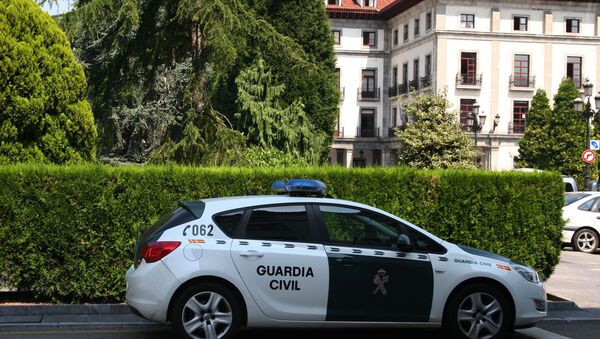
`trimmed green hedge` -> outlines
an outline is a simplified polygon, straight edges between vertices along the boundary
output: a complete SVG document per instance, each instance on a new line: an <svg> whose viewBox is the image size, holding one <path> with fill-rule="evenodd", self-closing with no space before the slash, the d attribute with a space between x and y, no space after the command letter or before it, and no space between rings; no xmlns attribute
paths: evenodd
<svg viewBox="0 0 600 339"><path fill-rule="evenodd" d="M243 195L247 193L269 194L271 182L280 179L298 177L319 179L326 183L333 197L357 201L378 207L400 216L449 241L499 253L532 265L545 276L549 276L558 262L562 223L563 185L559 175L550 173L487 172L479 171L424 171L402 168L345 169L332 167L316 168L260 169L169 167L42 166L33 165L0 166L0 280L13 287L34 291L38 297L60 302L105 301L123 301L125 289L125 272L132 263L134 243L141 229L155 221L160 215L176 207L178 201L217 196Z"/></svg>

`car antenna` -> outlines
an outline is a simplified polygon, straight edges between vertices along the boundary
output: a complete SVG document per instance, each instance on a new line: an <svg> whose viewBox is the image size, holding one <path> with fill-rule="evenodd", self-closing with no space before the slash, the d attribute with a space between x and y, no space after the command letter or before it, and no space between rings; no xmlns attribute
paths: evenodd
<svg viewBox="0 0 600 339"><path fill-rule="evenodd" d="M218 196L214 194L213 189L212 191L212 186L210 185L208 177L204 169L203 173L207 187L209 188L210 196L210 198L218 198Z"/></svg>

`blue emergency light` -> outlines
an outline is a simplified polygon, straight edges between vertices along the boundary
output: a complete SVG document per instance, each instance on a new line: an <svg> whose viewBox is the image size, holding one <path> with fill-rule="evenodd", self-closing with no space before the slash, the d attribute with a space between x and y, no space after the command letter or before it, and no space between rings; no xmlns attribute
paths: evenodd
<svg viewBox="0 0 600 339"><path fill-rule="evenodd" d="M292 179L290 180L285 180L277 181L272 184L272 191L277 194L288 194L292 196L306 196L310 195L325 196L327 188L325 184L319 180L299 179Z"/></svg>

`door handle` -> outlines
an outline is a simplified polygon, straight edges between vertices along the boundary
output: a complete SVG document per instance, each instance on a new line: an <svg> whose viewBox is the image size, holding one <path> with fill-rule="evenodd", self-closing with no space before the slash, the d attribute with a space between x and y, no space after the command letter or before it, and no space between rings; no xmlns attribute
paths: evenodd
<svg viewBox="0 0 600 339"><path fill-rule="evenodd" d="M348 267L351 266L357 265L358 263L358 261L356 259L352 258L337 258L336 261L338 263Z"/></svg>
<svg viewBox="0 0 600 339"><path fill-rule="evenodd" d="M248 258L260 258L264 256L264 254L257 251L251 250L247 251L244 251L240 252L240 256Z"/></svg>

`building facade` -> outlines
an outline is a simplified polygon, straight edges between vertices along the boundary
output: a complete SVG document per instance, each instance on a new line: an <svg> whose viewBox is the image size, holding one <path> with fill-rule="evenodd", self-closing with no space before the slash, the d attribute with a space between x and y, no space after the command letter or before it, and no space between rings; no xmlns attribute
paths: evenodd
<svg viewBox="0 0 600 339"><path fill-rule="evenodd" d="M483 168L493 170L512 169L519 150L519 141L526 128L526 118L531 99L538 88L544 89L550 98L556 93L562 78L569 77L580 87L587 77L597 91L600 87L600 4L595 1L501 0L497 1L449 0L325 0L334 35L341 97L334 141L331 152L331 163L349 166L393 165L399 143L393 132L408 122L402 108L420 93L435 91L445 93L452 104L460 113L460 121L466 133L471 135L482 155L480 161ZM468 115L478 106L480 127L469 126Z"/></svg>

